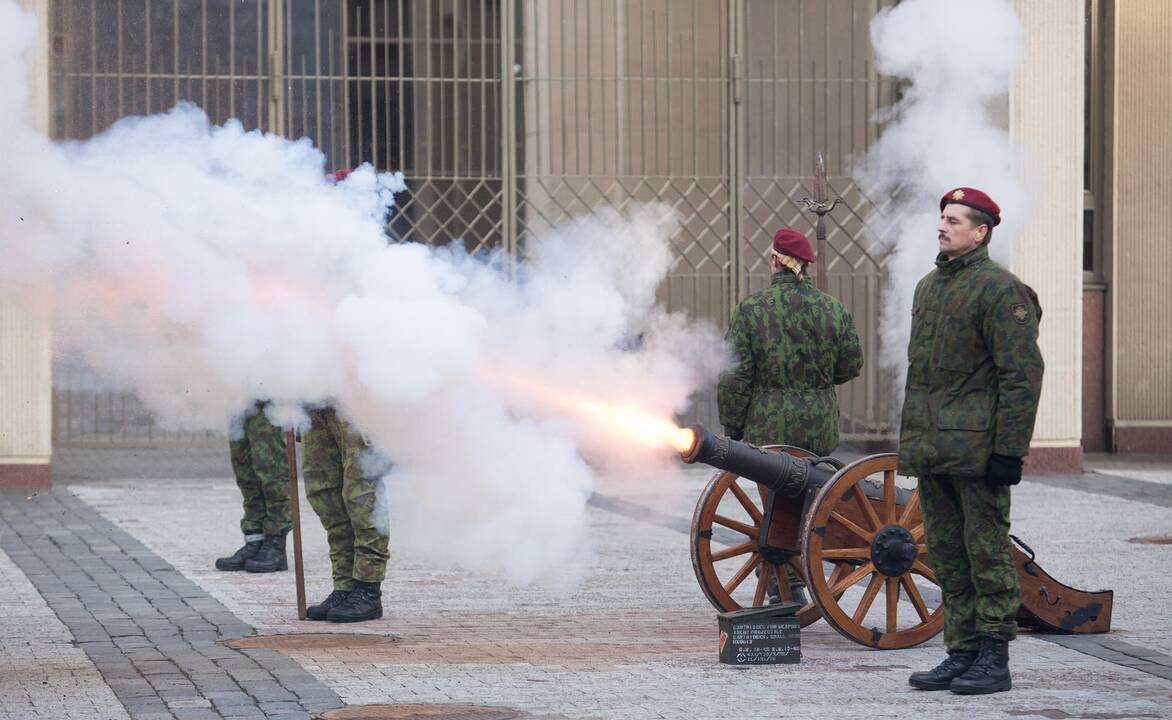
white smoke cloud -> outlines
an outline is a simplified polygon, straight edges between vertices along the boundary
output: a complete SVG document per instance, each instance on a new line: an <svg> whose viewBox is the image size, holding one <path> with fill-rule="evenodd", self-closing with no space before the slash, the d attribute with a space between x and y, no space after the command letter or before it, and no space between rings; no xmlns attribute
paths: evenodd
<svg viewBox="0 0 1172 720"><path fill-rule="evenodd" d="M916 282L931 269L937 253L938 200L947 190L960 186L976 187L988 193L1002 208L1002 222L996 229L989 249L994 258L1007 265L1013 243L1029 214L1029 195L1022 177L1023 165L1021 149L1011 149L1008 133L994 122L990 103L1009 91L1011 78L1022 58L1022 29L1009 0L906 0L879 13L872 22L871 35L879 72L907 81L899 103L883 112L889 125L853 174L872 197L898 196L892 207L869 218L889 255L886 267L888 275L881 317L883 340L880 364L898 371L897 393L902 394L910 326L912 295Z"/></svg>
<svg viewBox="0 0 1172 720"><path fill-rule="evenodd" d="M132 387L167 425L222 430L257 397L272 398L269 416L284 425L304 422L303 403L332 402L393 464L383 483L397 550L408 545L436 560L529 582L582 559L587 543L586 503L594 478L583 454L635 470L670 466L670 453L633 444L614 429L550 401L571 392L633 406L665 419L685 409L690 393L713 378L723 359L714 329L691 326L654 305L655 291L672 263L668 239L677 227L672 213L656 206L580 219L540 240L526 263L409 243L387 244L382 225L403 177L363 166L335 186L323 181L325 157L306 140L296 141L245 129L236 121L213 127L200 109L185 103L162 115L124 119L98 137L82 142L52 143L26 124L27 70L22 57L33 41L33 20L8 0L0 0L0 155L9 160L10 176L0 189L0 296L9 301L46 296L52 299L57 347L62 354L77 355L117 387Z"/></svg>

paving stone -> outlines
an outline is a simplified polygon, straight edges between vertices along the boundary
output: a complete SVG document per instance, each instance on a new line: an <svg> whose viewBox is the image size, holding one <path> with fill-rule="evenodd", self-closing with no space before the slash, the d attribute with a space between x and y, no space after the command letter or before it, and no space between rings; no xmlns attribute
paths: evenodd
<svg viewBox="0 0 1172 720"><path fill-rule="evenodd" d="M1159 599L1172 589L1150 548L1126 543L1126 539L1172 523L1165 506L1047 485L1028 479L1014 491L1015 531L1039 551L1039 562L1057 578L1083 588L1115 584L1116 600L1113 648L1081 636L1069 646L1026 634L1013 647L1015 691L977 700L908 691L906 672L935 664L942 652L938 638L911 650L877 653L851 643L820 622L802 631L803 662L796 666L732 669L715 663L713 611L701 597L691 570L686 538L691 505L710 475L695 474L668 497L641 495L630 477L597 489L623 501L590 505L592 568L581 583L521 588L401 553L393 542L394 561L384 591L385 618L351 628L295 621L289 579L215 573L208 565L228 537L238 537L239 496L230 479L72 486L58 502L69 517L60 522L44 511L14 535L26 513L0 501L0 547L44 568L41 578L52 580L71 611L119 608L146 632L168 630L148 650L171 656L180 674L160 673L149 676L161 688L177 688L184 674L210 707L176 708L231 718L304 718L313 710L370 702L465 702L517 708L534 718L668 718L835 717L844 720L948 716L952 720L1018 717L1025 711L1048 709L1075 717L1172 717L1172 669L1158 662L1172 650L1172 637ZM180 629L204 622L221 638L227 626L253 633L354 632L396 633L400 641L373 651L333 644L295 648L287 654L195 643ZM77 546L118 571L127 588L104 570L95 590L74 596L69 584L82 587L83 566L64 558L37 523L55 532L96 537ZM309 507L303 503L307 580L311 598L324 596L330 586L323 534ZM296 699L258 704L243 692L276 683ZM122 644L88 643L106 656L89 667L115 671L108 654L124 652ZM193 598L193 588L201 589L201 607L213 599L224 609L196 611L177 597ZM178 592L158 599L163 608L144 598L170 580L182 584ZM56 718L46 698L38 711L12 716ZM138 569L123 563L107 546L122 547ZM149 628L137 613L149 610L160 624ZM156 557L116 524L132 531L160 555ZM161 701L157 694L140 699L145 708ZM101 533L81 532L76 516ZM0 699L0 717L10 712Z"/></svg>

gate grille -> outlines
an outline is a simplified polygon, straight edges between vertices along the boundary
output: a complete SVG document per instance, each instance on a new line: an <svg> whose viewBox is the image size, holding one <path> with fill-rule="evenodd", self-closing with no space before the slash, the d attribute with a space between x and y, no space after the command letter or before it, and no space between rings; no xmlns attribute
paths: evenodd
<svg viewBox="0 0 1172 720"><path fill-rule="evenodd" d="M471 251L499 247L517 254L556 223L605 206L622 210L637 202L663 201L678 210L683 226L672 240L677 259L658 295L668 308L724 327L735 302L769 281L765 255L773 230L784 223L809 232L813 217L800 209L800 198L812 195L810 172L815 148L826 153L831 189L846 201L828 219L830 288L854 314L869 362L863 377L841 389L845 438L878 439L890 436L889 379L878 372L878 324L883 258L868 234L866 218L888 198L867 198L848 176L852 158L860 158L880 131L870 118L896 98L896 88L876 75L870 57L868 26L875 13L893 0L336 0L53 0L54 134L63 138L88 138L125 115L159 112L186 98L203 107L215 123L237 116L246 126L314 140L334 169L363 163L403 171L409 181L390 230L401 239L430 243L461 239ZM111 393L96 401L68 381L62 369L55 390L55 443L160 442L136 400ZM716 425L712 393L704 393L686 419ZM178 433L165 442L206 442L207 435Z"/></svg>

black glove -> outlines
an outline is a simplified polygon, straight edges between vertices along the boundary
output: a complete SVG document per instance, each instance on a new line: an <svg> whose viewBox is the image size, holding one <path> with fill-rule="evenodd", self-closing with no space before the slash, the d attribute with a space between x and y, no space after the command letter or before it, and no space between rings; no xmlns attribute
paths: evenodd
<svg viewBox="0 0 1172 720"><path fill-rule="evenodd" d="M1022 458L993 453L988 461L985 479L988 485L995 487L1017 485L1021 480L1023 462Z"/></svg>
<svg viewBox="0 0 1172 720"><path fill-rule="evenodd" d="M732 431L728 428L725 428L725 435L731 439L735 441L742 441L744 434L744 430Z"/></svg>

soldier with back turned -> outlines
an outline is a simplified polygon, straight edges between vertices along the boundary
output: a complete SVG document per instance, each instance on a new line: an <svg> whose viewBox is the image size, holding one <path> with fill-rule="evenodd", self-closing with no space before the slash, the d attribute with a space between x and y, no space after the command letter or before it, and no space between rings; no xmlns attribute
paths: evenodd
<svg viewBox="0 0 1172 720"><path fill-rule="evenodd" d="M839 409L835 387L859 376L864 360L854 321L840 300L816 288L805 269L815 258L808 239L796 230L782 228L775 234L770 253L771 285L739 302L726 335L734 360L718 381L718 409L725 435L757 445L786 444L804 448L819 456L828 456L839 443ZM805 603L801 580L790 570L791 595L795 601ZM770 584L771 600L778 601L778 591Z"/></svg>

